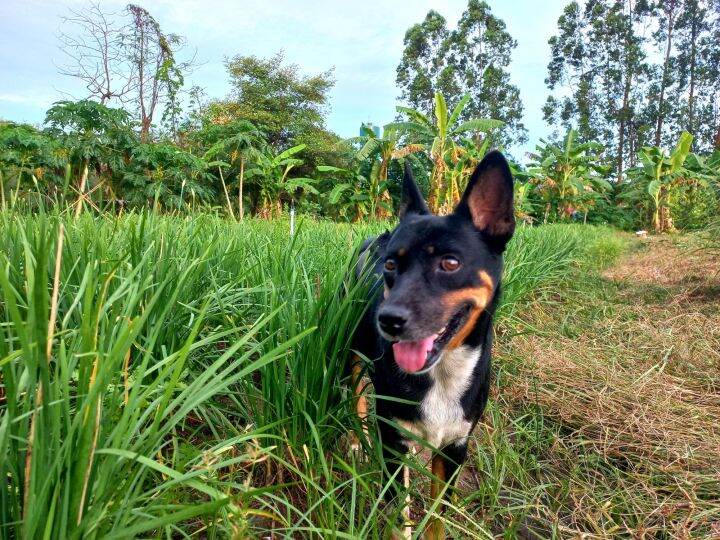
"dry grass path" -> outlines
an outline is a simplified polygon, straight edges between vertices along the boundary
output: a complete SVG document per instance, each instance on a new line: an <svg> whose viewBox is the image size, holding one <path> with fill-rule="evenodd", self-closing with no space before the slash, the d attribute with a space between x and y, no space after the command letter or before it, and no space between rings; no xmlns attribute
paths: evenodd
<svg viewBox="0 0 720 540"><path fill-rule="evenodd" d="M477 512L492 530L528 537L593 538L720 538L720 254L698 249L697 239L685 236L635 240L631 249L615 265L601 273L580 271L561 289L537 301L515 325L518 334L498 339L498 392L484 428L478 428L475 468L469 468L460 481L467 493L480 493L465 502L477 501Z"/></svg>

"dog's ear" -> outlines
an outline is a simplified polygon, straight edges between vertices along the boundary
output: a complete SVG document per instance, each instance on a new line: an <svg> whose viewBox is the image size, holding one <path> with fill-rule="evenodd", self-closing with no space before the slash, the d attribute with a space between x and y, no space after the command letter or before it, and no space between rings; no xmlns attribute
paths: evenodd
<svg viewBox="0 0 720 540"><path fill-rule="evenodd" d="M508 163L502 153L498 151L490 151L477 166L470 179L461 200L455 210L455 214L468 218L494 248L501 252L514 233L515 225L513 202L513 179Z"/></svg>
<svg viewBox="0 0 720 540"><path fill-rule="evenodd" d="M416 214L425 215L430 213L418 186L415 181L413 175L409 162L406 160L404 166L404 171L401 200L399 211L399 217L402 221L408 214Z"/></svg>

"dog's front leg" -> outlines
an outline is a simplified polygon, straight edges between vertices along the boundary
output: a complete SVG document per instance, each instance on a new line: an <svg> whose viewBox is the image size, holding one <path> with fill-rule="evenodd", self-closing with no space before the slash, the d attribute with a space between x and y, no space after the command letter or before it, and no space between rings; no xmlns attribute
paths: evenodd
<svg viewBox="0 0 720 540"><path fill-rule="evenodd" d="M403 534L403 538L410 538L410 515L409 498L401 499L402 487L407 492L409 485L409 469L403 462L403 458L409 450L408 446L395 428L381 421L379 429L382 445L382 453L384 465L384 486L385 490L384 497L388 504L395 502L402 505L401 510ZM394 534L392 538L398 538Z"/></svg>
<svg viewBox="0 0 720 540"><path fill-rule="evenodd" d="M368 428L367 424L368 408L367 398L364 393L365 386L363 378L362 361L357 355L353 355L351 370L351 383L355 399L355 404L356 412L361 424L364 441L361 442L359 438L355 432L351 432L350 450L358 459L362 460L364 455L363 452L363 443L368 443Z"/></svg>
<svg viewBox="0 0 720 540"><path fill-rule="evenodd" d="M431 468L432 475L431 484L431 497L434 502L442 492L444 501L449 501L451 493L452 486L448 486L443 493L446 483L451 480L456 481L457 479L456 473L465 461L467 456L467 442L456 443L446 446L438 453L433 453ZM431 524L426 536L427 540L439 540L445 538L443 521L437 518L432 520ZM439 513L443 511L443 507L441 506L437 508Z"/></svg>

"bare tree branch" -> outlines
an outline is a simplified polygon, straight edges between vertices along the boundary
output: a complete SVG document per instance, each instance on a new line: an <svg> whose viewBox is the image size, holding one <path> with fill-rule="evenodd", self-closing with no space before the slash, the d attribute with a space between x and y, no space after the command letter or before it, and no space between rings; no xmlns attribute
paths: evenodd
<svg viewBox="0 0 720 540"><path fill-rule="evenodd" d="M88 92L87 98L94 98L105 104L114 99L125 102L132 87L129 64L123 42L123 36L129 28L116 13L107 13L103 11L98 2L93 2L84 10L70 10L69 15L62 18L62 24L58 35L61 50L66 58L66 62L58 68L61 74L78 79L83 82Z"/></svg>

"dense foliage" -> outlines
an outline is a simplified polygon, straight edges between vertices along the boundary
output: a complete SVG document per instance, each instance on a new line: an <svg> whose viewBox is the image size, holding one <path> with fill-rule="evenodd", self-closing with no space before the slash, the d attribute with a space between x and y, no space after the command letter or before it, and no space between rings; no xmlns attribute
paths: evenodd
<svg viewBox="0 0 720 540"><path fill-rule="evenodd" d="M386 219L397 203L403 161L409 160L434 212L445 212L456 203L473 168L493 145L507 150L527 136L520 122L522 103L507 71L516 42L485 2L470 0L455 30L448 30L445 19L434 10L406 32L404 53L397 70L397 83L404 105L397 107L397 118L379 133L361 127L360 136L343 140L325 127L329 93L334 84L332 70L309 76L278 54L268 59L238 55L226 61L231 90L225 98L205 100L201 89L193 87L184 111L180 99L185 64L176 61L173 52L184 40L163 32L148 12L130 5L124 16L133 35L149 30L153 41L82 58L84 62L127 56L129 80L139 82L139 74L163 89L161 103L127 105L119 81L100 76L90 99L57 102L49 109L43 127L0 122L0 203L2 207L72 205L76 214L85 209L153 207L160 210L185 212L217 206L234 219L278 216L295 203L301 212L339 220ZM665 1L589 0L582 5L571 1L558 21L558 34L551 39L547 83L551 93L544 111L555 131L530 154L526 166L514 162L518 216L528 223L581 220L630 228L648 227L658 232L705 226L720 208L719 56L713 44L720 32L720 11L704 0ZM163 105L165 122L154 126L151 108ZM156 41L169 47L163 54L137 55L156 46ZM121 30L106 22L98 28L111 37ZM85 23L98 9L73 20Z"/></svg>

